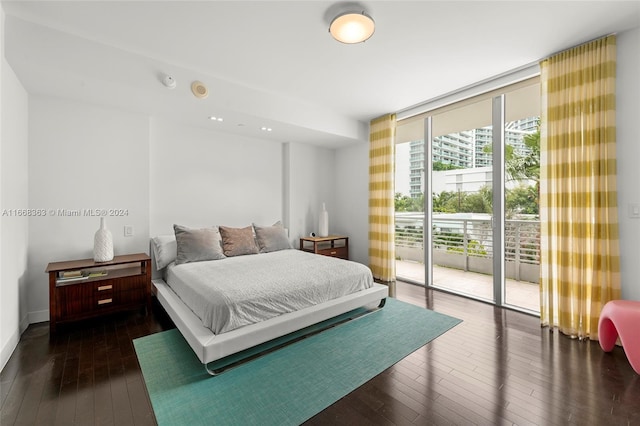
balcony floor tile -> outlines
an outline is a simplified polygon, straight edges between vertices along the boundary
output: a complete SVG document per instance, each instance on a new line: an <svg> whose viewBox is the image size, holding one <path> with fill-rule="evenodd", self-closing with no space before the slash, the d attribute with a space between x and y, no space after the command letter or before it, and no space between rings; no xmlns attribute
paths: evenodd
<svg viewBox="0 0 640 426"><path fill-rule="evenodd" d="M493 276L433 265L433 274L434 286L440 288L487 300L493 300ZM506 304L515 306L539 313L539 284L506 279ZM396 274L399 279L406 279L424 284L425 277L424 263L396 260Z"/></svg>

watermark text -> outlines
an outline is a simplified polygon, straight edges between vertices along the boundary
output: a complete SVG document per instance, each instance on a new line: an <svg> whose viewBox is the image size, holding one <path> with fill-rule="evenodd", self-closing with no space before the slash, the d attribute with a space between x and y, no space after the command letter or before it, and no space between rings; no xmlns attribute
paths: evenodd
<svg viewBox="0 0 640 426"><path fill-rule="evenodd" d="M18 209L2 209L2 217L86 217L124 217L129 216L129 209L99 208L82 208L78 209L56 208L38 208L34 209L30 208L22 208Z"/></svg>

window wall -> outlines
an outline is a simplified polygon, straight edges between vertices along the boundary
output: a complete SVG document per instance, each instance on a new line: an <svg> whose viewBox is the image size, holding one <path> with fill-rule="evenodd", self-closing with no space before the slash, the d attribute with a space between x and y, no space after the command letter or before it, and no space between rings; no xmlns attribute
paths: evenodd
<svg viewBox="0 0 640 426"><path fill-rule="evenodd" d="M400 279L532 312L539 312L538 300L539 256L538 184L539 168L539 86L537 77L514 85L399 121L397 134L396 195L396 232L397 274Z"/></svg>

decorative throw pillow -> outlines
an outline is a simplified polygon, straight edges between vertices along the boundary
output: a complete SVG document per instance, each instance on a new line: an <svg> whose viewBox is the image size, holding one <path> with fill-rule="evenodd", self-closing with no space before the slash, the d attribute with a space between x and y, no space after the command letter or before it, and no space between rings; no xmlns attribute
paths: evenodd
<svg viewBox="0 0 640 426"><path fill-rule="evenodd" d="M285 229L280 221L278 221L272 226L259 226L254 223L253 225L255 230L257 244L258 244L260 253L265 253L288 249L292 248L287 236L286 230Z"/></svg>
<svg viewBox="0 0 640 426"><path fill-rule="evenodd" d="M157 270L163 269L176 259L177 253L177 245L175 235L160 235L152 238L152 246Z"/></svg>
<svg viewBox="0 0 640 426"><path fill-rule="evenodd" d="M222 251L219 233L215 227L198 229L193 229L178 225L174 225L174 229L177 247L176 265L184 263L211 260L223 259L225 256Z"/></svg>
<svg viewBox="0 0 640 426"><path fill-rule="evenodd" d="M258 247L256 246L255 239L253 235L253 227L249 226L244 228L234 228L222 226L219 226L220 233L222 238L223 251L225 256L229 257L243 255L254 254L258 254Z"/></svg>

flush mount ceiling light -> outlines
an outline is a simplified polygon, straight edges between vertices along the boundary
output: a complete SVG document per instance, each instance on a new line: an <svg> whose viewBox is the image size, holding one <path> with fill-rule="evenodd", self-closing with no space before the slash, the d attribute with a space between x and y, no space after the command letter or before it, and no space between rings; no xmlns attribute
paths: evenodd
<svg viewBox="0 0 640 426"><path fill-rule="evenodd" d="M363 11L361 12L349 12L340 14L331 21L329 31L334 38L338 41L347 44L353 44L363 42L370 38L373 34L375 30L375 25L374 20Z"/></svg>

